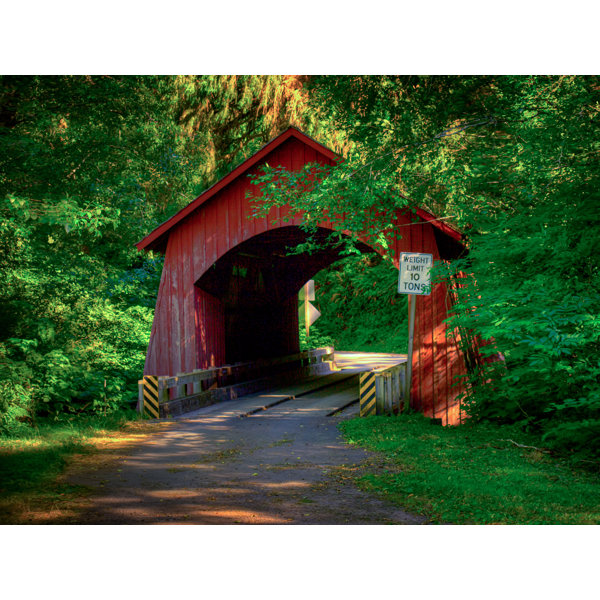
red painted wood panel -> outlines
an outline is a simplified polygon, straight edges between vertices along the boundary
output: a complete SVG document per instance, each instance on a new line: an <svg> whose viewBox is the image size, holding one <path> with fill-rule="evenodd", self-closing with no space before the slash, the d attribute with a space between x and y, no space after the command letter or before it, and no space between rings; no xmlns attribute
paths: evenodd
<svg viewBox="0 0 600 600"><path fill-rule="evenodd" d="M169 292L171 273L171 259L172 253L169 253L169 248L168 246L163 269L164 275L163 284L159 290L159 309L158 314L154 319L158 321L157 336L155 340L155 346L157 353L157 358L154 362L154 370L152 373L156 375L165 375L169 374L168 360L169 348L165 345L165 341L170 341L168 335L168 315L170 299Z"/></svg>
<svg viewBox="0 0 600 600"><path fill-rule="evenodd" d="M241 233L243 231L242 216L242 198L244 191L241 180L237 180L232 190L231 196L229 199L230 227L229 236L231 247L235 247L240 243Z"/></svg>
<svg viewBox="0 0 600 600"><path fill-rule="evenodd" d="M291 150L289 147L289 142L284 142L278 149L276 153L277 159L276 157L275 163L278 167L282 167L289 171L291 168ZM274 223L279 223L281 216L281 210L278 206L270 211L267 224L268 229L271 229L275 227Z"/></svg>
<svg viewBox="0 0 600 600"><path fill-rule="evenodd" d="M185 295L184 299L185 303L184 312L185 327L184 334L184 356L183 369L185 373L196 369L195 319L195 294L193 274L194 258L193 253L194 245L193 241L194 233L193 221L187 220L185 228L184 246L186 249L186 265L184 271L184 287Z"/></svg>
<svg viewBox="0 0 600 600"><path fill-rule="evenodd" d="M431 416L434 417L436 413L441 407L445 407L445 398L441 399L439 395L439 380L440 376L439 367L439 360L440 356L436 351L436 334L440 332L438 329L442 320L436 310L436 302L439 298L439 292L428 295L426 300L430 306L430 310L431 352ZM434 262L439 261L439 254L432 224L424 223L422 227L424 232L424 248L423 252L432 254Z"/></svg>
<svg viewBox="0 0 600 600"><path fill-rule="evenodd" d="M180 348L180 329L179 325L181 302L179 295L181 290L178 285L178 274L181 259L180 254L180 237L178 234L171 236L173 240L171 245L173 252L171 270L170 285L168 289L170 310L169 311L169 336L170 342L169 347L171 351L169 353L169 369L172 374L178 373Z"/></svg>
<svg viewBox="0 0 600 600"><path fill-rule="evenodd" d="M445 340L445 333L443 321L445 317L443 300L444 296L444 290L442 285L437 285L433 287L431 295L432 317L432 340L433 362L433 386L434 390L433 409L433 417L446 419L446 407L447 401L443 383L445 379L445 364L444 359L446 350L444 342ZM439 264L440 258L436 243L431 246L431 252L433 255L434 264ZM431 225L427 226L433 232Z"/></svg>
<svg viewBox="0 0 600 600"><path fill-rule="evenodd" d="M155 310L155 316L153 321L147 354L144 369L144 374L157 375L164 374L159 372L159 364L163 364L163 355L160 351L158 340L164 339L161 329L164 322L165 316L163 310L165 294L166 280L169 276L169 268L163 268L159 285L159 290Z"/></svg>
<svg viewBox="0 0 600 600"><path fill-rule="evenodd" d="M186 237L187 222L182 222L179 235L180 243L180 258L178 272L178 280L179 294L181 299L180 318L179 324L180 330L180 339L178 360L180 372L186 372L186 354L190 353L186 346L186 332L187 298L192 289L188 291L186 284L186 271L190 271L187 262L189 251L186 245Z"/></svg>
<svg viewBox="0 0 600 600"><path fill-rule="evenodd" d="M423 394L422 385L422 376L421 369L424 364L423 332L424 324L424 319L422 305L417 302L415 310L415 330L413 346L413 357L412 366L413 372L411 394L412 407L416 410L422 410L423 406L422 398ZM422 248L422 226L419 224L411 228L412 240L413 244L410 251L420 252Z"/></svg>
<svg viewBox="0 0 600 600"><path fill-rule="evenodd" d="M305 164L305 148L307 147L298 140L290 140L290 145L291 159L289 169L293 172L297 172L301 171Z"/></svg>
<svg viewBox="0 0 600 600"><path fill-rule="evenodd" d="M238 242L239 244L244 240L249 239L253 234L254 219L251 218L252 210L252 203L248 200L242 199L246 188L241 182L240 184L240 191L236 196L236 200L239 204L242 217L242 223L241 236ZM258 188L255 186L249 186L253 198L258 192Z"/></svg>
<svg viewBox="0 0 600 600"><path fill-rule="evenodd" d="M304 149L304 163L313 163L317 162L317 153L315 149L311 148L312 147L305 146Z"/></svg>
<svg viewBox="0 0 600 600"><path fill-rule="evenodd" d="M198 347L197 351L198 357L198 368L207 368L220 365L225 364L224 347L224 317L222 304L219 299L212 296L200 288L195 287L196 310L200 323L198 339Z"/></svg>
<svg viewBox="0 0 600 600"><path fill-rule="evenodd" d="M206 250L205 263L203 266L204 270L210 265L216 261L218 257L217 246L217 239L220 234L218 227L217 210L219 206L219 201L222 197L222 193L219 196L211 200L205 205L204 210L206 214L205 235L205 252Z"/></svg>
<svg viewBox="0 0 600 600"><path fill-rule="evenodd" d="M445 318L445 304L444 302L446 289L444 285L437 285L432 289L435 328L433 333L434 345L434 385L436 389L437 400L434 415L437 418L442 418L443 422L447 422L448 410L448 402L446 380L447 382L447 351L446 328L442 318Z"/></svg>
<svg viewBox="0 0 600 600"><path fill-rule="evenodd" d="M421 362L417 367L420 380L420 410L427 416L433 416L433 412L435 403L435 389L433 383L433 320L431 296L420 296L417 301L417 310L420 314L421 321L420 332L420 337L421 343L420 348Z"/></svg>

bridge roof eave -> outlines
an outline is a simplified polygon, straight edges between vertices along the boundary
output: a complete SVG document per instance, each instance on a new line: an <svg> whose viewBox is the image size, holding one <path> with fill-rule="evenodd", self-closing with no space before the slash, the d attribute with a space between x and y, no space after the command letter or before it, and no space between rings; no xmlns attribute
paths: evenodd
<svg viewBox="0 0 600 600"><path fill-rule="evenodd" d="M421 208L416 208L416 214L422 219L427 222L429 222L443 233L458 242L463 243L464 241L464 234L457 229L426 210Z"/></svg>

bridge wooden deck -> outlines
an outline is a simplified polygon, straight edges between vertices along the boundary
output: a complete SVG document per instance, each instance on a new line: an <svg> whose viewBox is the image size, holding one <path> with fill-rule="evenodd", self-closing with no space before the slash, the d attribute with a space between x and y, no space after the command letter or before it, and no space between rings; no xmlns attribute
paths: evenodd
<svg viewBox="0 0 600 600"><path fill-rule="evenodd" d="M407 362L407 354L401 354L366 352L342 351L335 351L334 358L335 370L358 373L366 371L384 369Z"/></svg>

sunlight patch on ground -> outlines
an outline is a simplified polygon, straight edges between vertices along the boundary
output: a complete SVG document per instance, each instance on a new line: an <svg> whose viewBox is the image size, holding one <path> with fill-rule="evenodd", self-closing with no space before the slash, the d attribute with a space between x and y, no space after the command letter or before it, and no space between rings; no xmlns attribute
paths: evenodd
<svg viewBox="0 0 600 600"><path fill-rule="evenodd" d="M278 489L301 488L305 488L310 487L310 484L304 481L286 481L288 482L272 483L260 483L261 487L271 489Z"/></svg>
<svg viewBox="0 0 600 600"><path fill-rule="evenodd" d="M260 523L283 524L288 520L255 511L235 509L218 509L213 511L205 510L201 511L202 516L207 517L213 517L220 520L236 523Z"/></svg>

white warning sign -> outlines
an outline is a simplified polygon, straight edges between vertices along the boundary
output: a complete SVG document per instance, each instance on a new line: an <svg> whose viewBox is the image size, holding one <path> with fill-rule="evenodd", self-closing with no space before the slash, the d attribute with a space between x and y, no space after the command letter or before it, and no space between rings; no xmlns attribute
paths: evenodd
<svg viewBox="0 0 600 600"><path fill-rule="evenodd" d="M401 253L399 263L398 293L404 294L421 295L429 295L431 292L431 269L433 265L433 258L432 254L416 253Z"/></svg>

